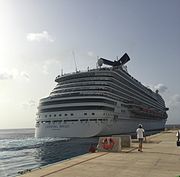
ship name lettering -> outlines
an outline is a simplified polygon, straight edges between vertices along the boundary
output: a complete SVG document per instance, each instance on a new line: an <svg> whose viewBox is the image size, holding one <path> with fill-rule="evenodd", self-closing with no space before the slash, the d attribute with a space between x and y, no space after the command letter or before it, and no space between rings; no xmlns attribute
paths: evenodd
<svg viewBox="0 0 180 177"><path fill-rule="evenodd" d="M59 128L68 128L70 126L68 125L59 125Z"/></svg>
<svg viewBox="0 0 180 177"><path fill-rule="evenodd" d="M57 126L53 125L49 125L44 128L59 128Z"/></svg>

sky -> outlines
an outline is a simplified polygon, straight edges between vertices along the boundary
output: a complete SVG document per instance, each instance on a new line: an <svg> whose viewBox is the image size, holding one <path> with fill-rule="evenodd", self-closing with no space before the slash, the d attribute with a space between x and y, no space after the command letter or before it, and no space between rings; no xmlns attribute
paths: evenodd
<svg viewBox="0 0 180 177"><path fill-rule="evenodd" d="M40 99L48 96L56 84L53 79L62 72L67 73L74 72L76 68L73 55L74 54L78 70L86 70L88 66L95 69L98 56L112 60L116 60L117 56L121 57L126 51L131 59L127 64L128 72L134 77L146 86L154 90L159 89L160 94L165 100L167 108L169 107L167 124L180 124L180 29L180 0L82 0L0 0L0 123L0 129L9 128L31 128L35 127L35 120L37 111L37 107Z"/></svg>

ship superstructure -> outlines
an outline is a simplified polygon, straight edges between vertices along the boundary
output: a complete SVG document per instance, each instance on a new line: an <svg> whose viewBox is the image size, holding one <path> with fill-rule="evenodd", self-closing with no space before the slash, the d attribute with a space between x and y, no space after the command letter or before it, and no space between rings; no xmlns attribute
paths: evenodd
<svg viewBox="0 0 180 177"><path fill-rule="evenodd" d="M129 74L124 64L130 60L129 55L125 54L117 61L112 61L101 58L98 61L99 68L94 69L83 72L78 72L67 74L57 76L55 80L58 83L48 97L41 99L39 104L36 122L36 128L35 137L87 137L117 134L136 132L135 131L139 123L143 124L144 129L147 131L164 129L167 118L167 112L168 108L165 107L165 102L159 94L158 91L154 92L143 85ZM110 66L107 67L102 67L103 64Z"/></svg>

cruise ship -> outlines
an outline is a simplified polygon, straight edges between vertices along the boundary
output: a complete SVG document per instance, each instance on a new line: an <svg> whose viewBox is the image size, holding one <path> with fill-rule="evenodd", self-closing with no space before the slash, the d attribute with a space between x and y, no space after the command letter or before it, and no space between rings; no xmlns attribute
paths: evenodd
<svg viewBox="0 0 180 177"><path fill-rule="evenodd" d="M36 120L35 137L39 138L48 137L85 137L104 136L118 134L132 133L136 131L138 124L142 124L146 132L155 130L159 131L163 130L168 116L167 114L168 108L166 108L164 100L160 95L157 90L154 92L142 84L128 73L127 68L125 64L130 60L129 56L125 53L121 58L114 61L112 61L102 58L98 59L96 69L89 69L83 72L77 71L73 73L59 75L54 79L57 84L48 97L41 99L38 108L37 116Z"/></svg>

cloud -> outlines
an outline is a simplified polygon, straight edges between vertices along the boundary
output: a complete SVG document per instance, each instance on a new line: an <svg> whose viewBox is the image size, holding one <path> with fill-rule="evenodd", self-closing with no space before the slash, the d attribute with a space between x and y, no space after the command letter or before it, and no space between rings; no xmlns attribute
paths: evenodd
<svg viewBox="0 0 180 177"><path fill-rule="evenodd" d="M30 100L27 102L22 104L23 109L28 109L36 106L36 102L35 101L31 99L32 100Z"/></svg>
<svg viewBox="0 0 180 177"><path fill-rule="evenodd" d="M28 104L29 102L29 106L33 107L33 105L34 107L36 102L35 101L31 99L32 100L29 100Z"/></svg>
<svg viewBox="0 0 180 177"><path fill-rule="evenodd" d="M180 96L179 94L175 94L170 96L169 95L169 99L168 97L166 104L167 102L167 107L169 108L168 115L169 119L168 117L168 123L175 124L179 123L180 107Z"/></svg>
<svg viewBox="0 0 180 177"><path fill-rule="evenodd" d="M10 69L1 69L0 76L0 80L11 80L17 77L18 73L18 70L14 68L15 69L8 70Z"/></svg>
<svg viewBox="0 0 180 177"><path fill-rule="evenodd" d="M155 90L159 90L160 94L161 93L167 92L166 91L168 88L164 85L160 83L160 84L155 85L154 88Z"/></svg>
<svg viewBox="0 0 180 177"><path fill-rule="evenodd" d="M86 54L89 54L87 55L91 57L94 56L94 53L91 51L90 51Z"/></svg>
<svg viewBox="0 0 180 177"><path fill-rule="evenodd" d="M28 73L24 71L23 71L19 74L28 81L30 80L30 77Z"/></svg>
<svg viewBox="0 0 180 177"><path fill-rule="evenodd" d="M167 98L167 102L168 108L169 106L171 110L175 110L179 112L180 112L179 108L180 106L180 95L179 94L175 94L170 96Z"/></svg>
<svg viewBox="0 0 180 177"><path fill-rule="evenodd" d="M30 78L30 77L28 73L24 71L19 71L19 70L15 68L13 69L5 69L1 72L0 73L0 80L17 80L23 78L27 80L28 82Z"/></svg>
<svg viewBox="0 0 180 177"><path fill-rule="evenodd" d="M179 104L180 102L180 95L176 94L172 96L171 101L177 104Z"/></svg>
<svg viewBox="0 0 180 177"><path fill-rule="evenodd" d="M47 60L44 62L42 72L43 70L43 74L48 74L53 70L56 68L59 68L61 66L61 62L59 60L55 59L51 59Z"/></svg>
<svg viewBox="0 0 180 177"><path fill-rule="evenodd" d="M28 33L26 37L28 41L33 42L34 41L38 42L43 41L54 42L54 41L50 35L49 35L47 31L43 31L40 33Z"/></svg>
<svg viewBox="0 0 180 177"><path fill-rule="evenodd" d="M6 72L2 72L1 74L0 72L0 80L8 80L13 79L13 74L11 73Z"/></svg>

